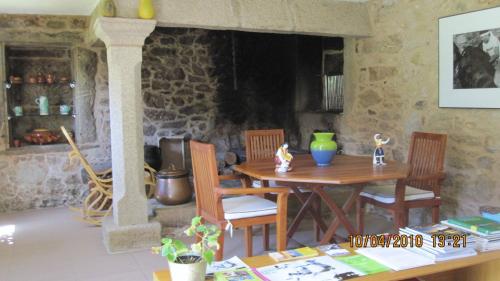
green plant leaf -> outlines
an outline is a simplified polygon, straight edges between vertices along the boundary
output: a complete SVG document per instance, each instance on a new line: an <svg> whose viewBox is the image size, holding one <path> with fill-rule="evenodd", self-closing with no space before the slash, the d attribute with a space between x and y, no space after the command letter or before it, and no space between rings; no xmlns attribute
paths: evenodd
<svg viewBox="0 0 500 281"><path fill-rule="evenodd" d="M211 264L213 262L214 256L214 251L212 250L208 250L204 252L202 256L203 256L204 260L209 264Z"/></svg>
<svg viewBox="0 0 500 281"><path fill-rule="evenodd" d="M152 247L151 251L152 251L153 254L157 254L157 255L161 254L162 247Z"/></svg>
<svg viewBox="0 0 500 281"><path fill-rule="evenodd" d="M208 231L206 226L204 225L198 225L196 228L196 232L198 232L207 233Z"/></svg>
<svg viewBox="0 0 500 281"><path fill-rule="evenodd" d="M163 238L162 240L161 238L161 243L164 245L170 245L172 243L172 239L170 238Z"/></svg>
<svg viewBox="0 0 500 281"><path fill-rule="evenodd" d="M193 218L191 222L191 226L195 226L201 223L202 218L201 216L197 216Z"/></svg>
<svg viewBox="0 0 500 281"><path fill-rule="evenodd" d="M217 240L213 241L208 241L207 243L208 247L213 248L219 249L219 247L220 247L218 242L217 241Z"/></svg>
<svg viewBox="0 0 500 281"><path fill-rule="evenodd" d="M187 247L182 241L178 240L173 240L172 246L173 244L173 246L176 250L176 252L183 252L187 250L188 249Z"/></svg>
<svg viewBox="0 0 500 281"><path fill-rule="evenodd" d="M193 228L189 228L185 230L184 233L188 236L193 236L195 234L195 230Z"/></svg>
<svg viewBox="0 0 500 281"><path fill-rule="evenodd" d="M215 242L213 241L217 242L218 236L212 235L209 236L205 239L209 242Z"/></svg>
<svg viewBox="0 0 500 281"><path fill-rule="evenodd" d="M176 262L175 261L177 258L177 254L175 253L169 253L166 257L168 261L172 262Z"/></svg>
<svg viewBox="0 0 500 281"><path fill-rule="evenodd" d="M200 253L202 252L202 247L201 243L195 243L197 244L193 244L191 245L191 249L193 252Z"/></svg>
<svg viewBox="0 0 500 281"><path fill-rule="evenodd" d="M175 249L171 246L162 246L161 251L161 256L167 257L170 254L175 252Z"/></svg>

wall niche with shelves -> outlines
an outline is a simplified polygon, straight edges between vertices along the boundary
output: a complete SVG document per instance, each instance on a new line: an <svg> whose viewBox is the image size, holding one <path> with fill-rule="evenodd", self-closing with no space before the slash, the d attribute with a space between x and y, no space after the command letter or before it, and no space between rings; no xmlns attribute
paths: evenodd
<svg viewBox="0 0 500 281"><path fill-rule="evenodd" d="M65 126L69 131L74 131L75 115L73 111L74 97L73 89L76 83L72 80L73 74L71 49L67 47L51 46L5 46L5 57L7 109L9 122L9 146L13 147L44 144L45 145L65 142L64 138L60 132L60 126ZM36 130L44 134L54 136L49 138L45 136L37 137L29 136Z"/></svg>

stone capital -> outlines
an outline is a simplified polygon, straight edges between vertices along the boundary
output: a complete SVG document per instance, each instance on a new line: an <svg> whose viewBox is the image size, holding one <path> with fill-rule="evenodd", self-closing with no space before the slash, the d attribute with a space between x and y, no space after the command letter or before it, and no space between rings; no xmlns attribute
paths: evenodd
<svg viewBox="0 0 500 281"><path fill-rule="evenodd" d="M103 17L96 19L93 28L96 36L104 42L107 47L118 46L135 46L139 47L143 46L145 38L154 30L156 24L155 20L132 19L128 18L120 18Z"/></svg>

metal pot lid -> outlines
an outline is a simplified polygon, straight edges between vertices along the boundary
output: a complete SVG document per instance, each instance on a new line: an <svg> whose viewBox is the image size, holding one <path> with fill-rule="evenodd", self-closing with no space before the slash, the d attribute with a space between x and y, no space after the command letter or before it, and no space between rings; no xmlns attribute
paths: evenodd
<svg viewBox="0 0 500 281"><path fill-rule="evenodd" d="M180 177L187 176L188 172L186 170L180 169L176 169L175 165L171 164L169 168L167 169L163 169L157 172L157 177L161 178L165 178Z"/></svg>

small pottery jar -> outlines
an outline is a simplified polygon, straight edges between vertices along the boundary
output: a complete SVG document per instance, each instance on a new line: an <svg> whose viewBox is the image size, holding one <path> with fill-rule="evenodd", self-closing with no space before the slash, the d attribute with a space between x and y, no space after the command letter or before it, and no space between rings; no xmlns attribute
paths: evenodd
<svg viewBox="0 0 500 281"><path fill-rule="evenodd" d="M14 146L15 147L21 147L21 141L19 139L15 139L13 140Z"/></svg>
<svg viewBox="0 0 500 281"><path fill-rule="evenodd" d="M39 73L37 76L37 83L41 84L46 82L46 80L43 74Z"/></svg>
<svg viewBox="0 0 500 281"><path fill-rule="evenodd" d="M138 14L139 18L144 19L150 19L154 18L155 14L154 8L152 2L152 0L141 0L139 1Z"/></svg>
<svg viewBox="0 0 500 281"><path fill-rule="evenodd" d="M103 0L101 6L102 4L101 9L102 16L107 17L115 17L116 15L116 6L113 0Z"/></svg>
<svg viewBox="0 0 500 281"><path fill-rule="evenodd" d="M318 166L329 166L333 158L336 154L337 146L336 142L332 140L334 133L313 133L315 139L312 143L311 141L310 150L313 158Z"/></svg>
<svg viewBox="0 0 500 281"><path fill-rule="evenodd" d="M47 84L53 84L55 82L55 78L53 74L47 74L46 79Z"/></svg>

